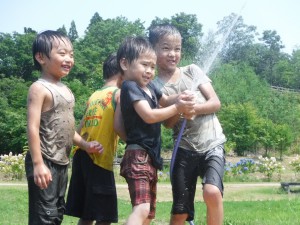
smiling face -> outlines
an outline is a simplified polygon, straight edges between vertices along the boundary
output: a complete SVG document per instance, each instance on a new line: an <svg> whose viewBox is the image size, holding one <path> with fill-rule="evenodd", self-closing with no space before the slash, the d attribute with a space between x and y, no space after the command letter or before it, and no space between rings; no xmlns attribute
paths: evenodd
<svg viewBox="0 0 300 225"><path fill-rule="evenodd" d="M181 47L182 49L181 41L181 37L176 35L166 35L162 37L161 37L158 42L154 47L157 57L157 66L160 74L165 72L169 73L175 71L177 66L180 61L181 57Z"/></svg>
<svg viewBox="0 0 300 225"><path fill-rule="evenodd" d="M130 63L125 59L124 58L121 62L121 66L124 72L124 79L127 80L132 80L136 82L139 86L143 88L147 86L153 78L155 73L156 61L156 57L155 52L151 51L149 52L143 53L135 60Z"/></svg>
<svg viewBox="0 0 300 225"><path fill-rule="evenodd" d="M72 45L69 40L64 39L60 39L54 38L54 39L51 51L48 58L45 54L40 53L36 53L36 58L37 60L40 64L42 68L42 73L43 77L47 77L52 79L55 80L59 80L64 77L68 75L70 71L74 64L73 49Z"/></svg>

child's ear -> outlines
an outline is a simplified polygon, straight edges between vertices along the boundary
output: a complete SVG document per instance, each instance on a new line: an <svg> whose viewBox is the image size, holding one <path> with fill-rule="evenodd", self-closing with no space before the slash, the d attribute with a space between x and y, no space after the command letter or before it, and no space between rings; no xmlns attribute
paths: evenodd
<svg viewBox="0 0 300 225"><path fill-rule="evenodd" d="M120 66L123 71L126 71L128 68L128 62L125 58L121 58L123 59L120 59Z"/></svg>
<svg viewBox="0 0 300 225"><path fill-rule="evenodd" d="M44 62L44 55L42 53L38 52L35 54L35 59L42 65Z"/></svg>

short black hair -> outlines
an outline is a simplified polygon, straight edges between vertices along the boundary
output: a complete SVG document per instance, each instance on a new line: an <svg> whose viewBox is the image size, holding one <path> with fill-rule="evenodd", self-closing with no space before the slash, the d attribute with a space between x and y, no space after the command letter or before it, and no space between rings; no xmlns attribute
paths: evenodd
<svg viewBox="0 0 300 225"><path fill-rule="evenodd" d="M106 59L103 64L103 79L106 80L110 78L120 72L121 72L119 66L118 67L117 55L115 51L114 53L110 54Z"/></svg>
<svg viewBox="0 0 300 225"><path fill-rule="evenodd" d="M147 38L140 36L136 36L134 37L128 37L124 39L124 40L121 44L117 52L117 57L118 65L121 71L123 71L120 66L120 61L123 57L124 58L129 62L127 63L132 63L133 61L138 59L141 54L145 53L152 52L155 54L155 52L152 46L148 40Z"/></svg>
<svg viewBox="0 0 300 225"><path fill-rule="evenodd" d="M34 63L34 65L37 70L41 70L41 66L39 62L37 61L35 57L36 53L40 53L44 54L49 58L50 58L50 54L53 47L53 43L55 39L60 40L64 42L68 41L71 45L72 47L72 44L68 36L58 31L46 30L46 31L39 33L33 43L32 47L32 51Z"/></svg>
<svg viewBox="0 0 300 225"><path fill-rule="evenodd" d="M149 30L149 40L153 47L154 46L159 42L159 40L165 36L170 36L168 35L177 36L181 38L183 38L182 37L179 31L174 25L168 24L161 24L159 25L155 25L150 27Z"/></svg>

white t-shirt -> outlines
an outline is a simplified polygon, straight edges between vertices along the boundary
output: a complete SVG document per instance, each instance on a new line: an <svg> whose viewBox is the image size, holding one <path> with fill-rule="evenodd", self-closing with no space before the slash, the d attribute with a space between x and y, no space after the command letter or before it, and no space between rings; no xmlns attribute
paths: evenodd
<svg viewBox="0 0 300 225"><path fill-rule="evenodd" d="M225 135L223 134L223 130L215 113L204 115L197 116L192 120L187 120L185 128L183 132L179 147L189 150L194 150L202 153L207 151L219 145L224 143L226 139ZM186 90L191 90L197 83L196 87L211 81L197 65L193 64L184 67L180 67L180 78L177 83L165 83L158 77L155 78L154 83L161 91L167 95L177 94L182 92ZM174 126L173 131L173 138L175 143L177 138L180 131L183 119L179 119L181 120ZM206 98L204 96L200 91L199 88L195 88L196 90L197 102L202 103L206 102Z"/></svg>

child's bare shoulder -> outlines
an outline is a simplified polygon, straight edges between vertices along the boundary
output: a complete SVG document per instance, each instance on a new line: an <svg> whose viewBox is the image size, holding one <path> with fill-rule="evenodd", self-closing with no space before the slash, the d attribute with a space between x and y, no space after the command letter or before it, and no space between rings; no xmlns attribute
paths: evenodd
<svg viewBox="0 0 300 225"><path fill-rule="evenodd" d="M45 86L38 82L35 82L31 84L29 88L29 94L32 93L38 93L42 94L47 92L47 88Z"/></svg>
<svg viewBox="0 0 300 225"><path fill-rule="evenodd" d="M28 93L28 101L33 103L42 102L46 99L50 101L52 101L52 96L50 92L45 86L38 82L33 82L29 88Z"/></svg>

